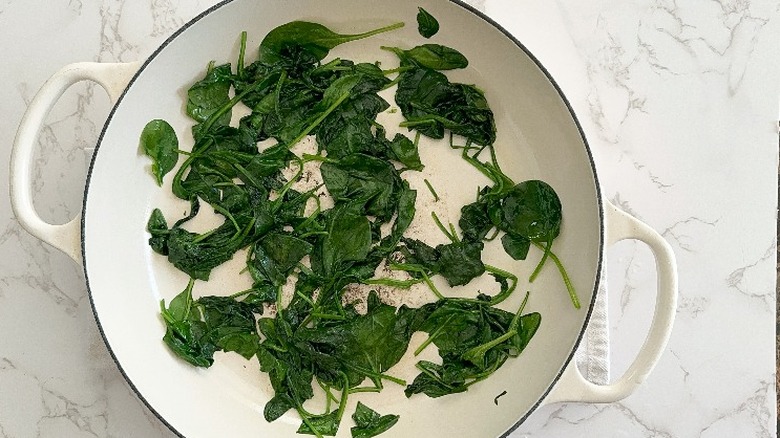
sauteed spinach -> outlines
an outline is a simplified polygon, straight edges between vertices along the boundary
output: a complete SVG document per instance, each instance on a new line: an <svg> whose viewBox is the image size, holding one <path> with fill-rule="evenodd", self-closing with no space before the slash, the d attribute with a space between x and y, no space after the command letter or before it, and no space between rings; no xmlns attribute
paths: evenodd
<svg viewBox="0 0 780 438"><path fill-rule="evenodd" d="M422 7L419 7L417 17L416 17L418 25L418 31L420 35L426 38L430 38L435 35L439 31L440 25L437 19Z"/></svg>
<svg viewBox="0 0 780 438"><path fill-rule="evenodd" d="M170 226L161 210L154 208L147 224L150 247L191 278L185 289L167 304L161 301L161 314L167 330L162 340L177 356L197 367L210 367L218 350L258 359L259 369L267 374L275 394L263 409L266 421L273 421L293 409L303 419L298 432L318 436L334 436L344 415L349 394L381 391L386 384L404 386L407 398L420 392L434 398L463 391L494 373L508 358L521 354L541 324L539 313L523 313L529 294L515 313L494 307L514 293L519 278L482 260L484 245L501 231L504 250L516 260L524 260L533 244L545 251L534 277L549 256L563 269L550 248L562 225L561 203L551 186L536 180L516 183L501 171L492 146L496 139L495 119L483 92L472 85L453 83L440 71L466 67L469 61L455 49L430 43L408 49L389 48L400 60L400 68L383 71L378 64L326 58L334 46L403 27L403 22L353 35L338 34L319 24L297 21L273 29L260 44L256 61L246 64L247 34L242 34L237 66L209 64L204 76L188 89L185 111L192 120L193 149L183 152L172 126L161 120L150 121L141 134L141 148L152 160L152 172L158 184L185 157L171 180L172 194L190 203L190 213ZM434 247L405 235L417 212L417 193L402 174L424 169L419 152L419 134L439 140L449 133L451 148L461 149L463 160L487 176L492 184L479 190L476 201L462 207L458 230L431 216L450 241ZM194 296L196 280L207 281L214 268L244 252L251 287L225 296ZM399 292L416 284L428 285L436 300L421 307L391 306L371 290L363 303L350 301L346 290L359 285L396 287ZM415 356L431 344L436 345L442 363L419 360L419 374L411 383L389 374L407 351L414 332L426 332L429 338L415 350ZM381 415L359 402L353 417L352 437L372 437L397 423L398 415ZM480 292L473 298L443 296L430 279L439 274L450 286L465 285L488 272L500 289L493 297ZM391 106L379 93L397 84L395 100L406 120L401 125L419 133L413 140L400 133L390 139L376 117ZM202 234L185 229L205 201L223 219L220 225ZM420 7L418 18L421 35L431 38L438 29L438 21ZM317 165L323 183L312 188L299 188L310 165ZM318 153L297 155L290 149L308 136L316 142ZM325 399L323 412L314 414L306 403L315 396L315 386ZM407 280L375 276L381 266L408 273ZM248 114L231 124L236 106L249 108ZM325 206L320 196L324 187L334 206ZM462 147L454 144L456 134L466 142ZM482 153L490 153L490 161L479 160ZM566 280L576 307L576 296Z"/></svg>

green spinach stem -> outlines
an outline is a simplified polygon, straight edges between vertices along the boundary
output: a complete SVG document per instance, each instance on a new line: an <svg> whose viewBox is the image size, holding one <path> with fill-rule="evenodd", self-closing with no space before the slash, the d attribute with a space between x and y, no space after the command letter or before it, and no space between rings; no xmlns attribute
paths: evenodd
<svg viewBox="0 0 780 438"><path fill-rule="evenodd" d="M566 270L558 257L551 251L549 251L549 257L554 263L557 267L561 275L568 292L571 300L573 304L576 309L581 309L581 304L571 281ZM535 242L531 242L536 246L542 249L544 248L541 245Z"/></svg>
<svg viewBox="0 0 780 438"><path fill-rule="evenodd" d="M242 30L240 37L240 46L238 59L237 64L237 74L239 78L243 78L244 68L245 53L247 41L247 32Z"/></svg>
<svg viewBox="0 0 780 438"><path fill-rule="evenodd" d="M552 239L551 239L542 247L544 251L543 255L536 267L529 278L529 282L533 282L537 278L541 271L541 270L549 256L551 251Z"/></svg>
<svg viewBox="0 0 780 438"><path fill-rule="evenodd" d="M435 203L436 201L437 203L440 199L437 193L431 184L428 180L429 179L424 179L424 182L427 187L432 195L433 195Z"/></svg>
<svg viewBox="0 0 780 438"><path fill-rule="evenodd" d="M434 221L437 226L448 239L453 243L457 243L458 241L457 237L450 233L450 232L443 224L436 213L433 211L431 211L431 215Z"/></svg>

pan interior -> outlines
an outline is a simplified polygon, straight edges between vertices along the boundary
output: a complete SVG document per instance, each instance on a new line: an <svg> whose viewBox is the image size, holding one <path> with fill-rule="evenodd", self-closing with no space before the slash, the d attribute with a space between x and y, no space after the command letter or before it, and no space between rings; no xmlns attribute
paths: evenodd
<svg viewBox="0 0 780 438"><path fill-rule="evenodd" d="M381 44L408 48L426 42L417 33L415 16L420 5L440 20L441 30L433 42L457 48L471 61L468 69L447 73L453 81L477 84L485 93L496 116L498 135L495 148L504 171L516 181L541 178L555 188L564 206L564 225L553 249L566 266L583 306L574 310L558 272L550 262L532 285L527 280L541 254L533 251L526 262L514 262L503 253L499 244L487 246L485 261L512 271L521 279L516 293L500 307L515 312L527 289L531 295L526 310L542 313L542 326L522 356L507 362L494 376L470 388L466 393L434 399L419 395L406 399L402 387L388 384L382 394L357 394L350 397L349 416L358 400L383 413L399 414L402 420L384 436L499 436L535 407L568 362L585 326L598 279L602 244L598 188L588 149L565 101L536 62L500 30L457 4L438 1L367 2L362 0L270 1L235 0L222 5L189 25L161 48L133 81L107 123L91 171L84 211L84 244L85 266L96 315L108 344L127 378L150 407L179 433L189 437L292 435L301 422L292 411L270 425L262 417L263 406L274 395L266 376L259 371L257 361L217 353L214 367L199 370L174 357L161 341L165 329L159 314L160 299L170 300L186 286L188 278L148 247L145 225L153 208L160 208L171 223L188 211L189 205L170 194L170 174L161 190L150 174L148 159L139 153L138 137L145 124L156 117L168 120L177 132L184 150L191 147L190 123L184 112L187 86L202 76L209 61L236 62L240 31L248 31L250 48L256 47L270 29L291 20L312 20L348 34L404 20L404 29L335 48L329 56L382 63L383 68L398 65L394 55L378 49ZM477 188L489 182L459 158L459 152L449 148L446 141L421 140L421 150L425 170L411 181L418 190L419 237L431 244L444 242L428 215L428 208L437 211L443 219L457 224L460 206L473 201ZM214 272L210 283L197 282L194 294L228 294L240 290L250 281L241 274L241 255ZM426 337L418 332L406 357L390 373L411 382L417 373L411 351ZM446 292L473 296L479 287L491 288L491 281ZM444 201L434 204L421 180L428 179ZM382 115L390 133L401 113ZM422 289L403 299L422 302L430 299ZM338 436L349 436L348 419L344 420ZM493 400L505 391L498 405Z"/></svg>

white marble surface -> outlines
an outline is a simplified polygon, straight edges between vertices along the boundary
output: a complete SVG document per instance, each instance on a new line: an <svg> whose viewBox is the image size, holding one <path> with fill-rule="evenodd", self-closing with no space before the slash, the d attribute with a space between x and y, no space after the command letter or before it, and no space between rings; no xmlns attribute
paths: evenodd
<svg viewBox="0 0 780 438"><path fill-rule="evenodd" d="M780 93L780 2L776 0L582 0L488 0L472 2L509 28L545 64L569 98L589 138L606 197L664 234L677 253L680 275L680 304L672 340L655 371L638 391L622 402L608 405L559 404L538 409L512 437L776 437L775 340L775 248L778 154L778 104ZM51 437L170 437L174 435L143 406L120 375L97 330L79 265L26 233L15 220L7 196L1 196L0 209L0 438ZM69 0L1 0L0 5L0 161L7 163L15 130L26 107L40 85L61 66L75 61L129 61L143 59L182 24L216 2L212 0ZM107 96L96 85L80 84L69 90L49 117L41 135L33 188L36 205L44 219L62 223L78 212L86 169L83 148L94 145L109 108ZM656 283L649 249L630 241L609 249L610 325L613 342L613 375L618 375L630 363L648 325ZM4 194L8 189L7 177L0 179Z"/></svg>

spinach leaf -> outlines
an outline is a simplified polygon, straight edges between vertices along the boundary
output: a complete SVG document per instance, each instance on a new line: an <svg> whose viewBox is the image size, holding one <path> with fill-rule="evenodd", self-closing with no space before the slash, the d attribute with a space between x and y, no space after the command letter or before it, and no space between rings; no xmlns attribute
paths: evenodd
<svg viewBox="0 0 780 438"><path fill-rule="evenodd" d="M303 434L326 436L336 436L341 418L339 417L340 411L336 410L326 414L310 416L305 416L305 421L300 426L296 433Z"/></svg>
<svg viewBox="0 0 780 438"><path fill-rule="evenodd" d="M310 106L293 105L287 118L280 120L277 132L268 132L284 144L291 146L298 142L305 136L315 131L321 123L349 98L354 89L360 85L363 78L360 74L343 75L331 82L321 95L320 99ZM270 114L265 124L274 119ZM308 88L304 95L312 91Z"/></svg>
<svg viewBox="0 0 780 438"><path fill-rule="evenodd" d="M251 306L253 312L262 315L264 311L264 304L276 303L277 297L278 287L268 283L255 283L251 289L247 293L241 301Z"/></svg>
<svg viewBox="0 0 780 438"><path fill-rule="evenodd" d="M344 43L368 37L403 27L403 22L357 34L337 34L321 24L302 21L294 21L282 25L270 31L260 44L259 59L262 63L271 64L280 61L282 50L290 46L300 46L310 53L318 60L322 59L335 47Z"/></svg>
<svg viewBox="0 0 780 438"><path fill-rule="evenodd" d="M231 259L234 253L244 246L244 239L249 230L249 226L237 231L232 223L226 221L222 226L202 235L192 233L181 228L175 228L171 230L168 240L168 260L176 267L189 275L194 279L207 280L212 269Z"/></svg>
<svg viewBox="0 0 780 438"><path fill-rule="evenodd" d="M151 235L148 241L151 248L156 252L162 255L167 255L168 253L167 240L170 233L165 217L159 209L155 208L152 212L147 223L147 230Z"/></svg>
<svg viewBox="0 0 780 438"><path fill-rule="evenodd" d="M380 248L385 255L390 254L395 249L414 218L416 211L415 203L417 196L416 190L412 190L409 186L408 182L403 181L402 186L403 187L399 198L396 218L392 228L391 234L384 239L380 244Z"/></svg>
<svg viewBox="0 0 780 438"><path fill-rule="evenodd" d="M300 328L297 336L313 345L316 349L333 357L347 369L350 385L360 384L366 377L385 372L398 362L407 350L412 333L412 324L415 315L413 310L407 308L397 309L381 302L374 291L368 296L368 309L366 315L360 315L353 310L344 321L317 328Z"/></svg>
<svg viewBox="0 0 780 438"><path fill-rule="evenodd" d="M384 160L361 154L353 154L335 162L331 161L323 163L320 170L325 184L330 194L338 202L350 202L363 205L365 214L375 216L384 222L391 218L396 209L402 186L400 177L393 165Z"/></svg>
<svg viewBox="0 0 780 438"><path fill-rule="evenodd" d="M246 167L247 174L253 178L257 178L270 177L276 175L287 166L289 162L296 157L284 144L278 144L264 150L258 154L252 157Z"/></svg>
<svg viewBox="0 0 780 438"><path fill-rule="evenodd" d="M504 199L502 205L502 219L507 231L535 242L548 242L559 235L562 218L562 210L561 203L557 195L550 185L542 181L536 180L530 180L518 183Z"/></svg>
<svg viewBox="0 0 780 438"><path fill-rule="evenodd" d="M233 77L230 64L226 64L215 67L210 66L204 78L194 84L189 88L186 109L187 114L194 120L198 122L205 122L213 115L230 101L229 92L233 81ZM231 111L226 111L213 123L217 126L227 126L231 118Z"/></svg>
<svg viewBox="0 0 780 438"><path fill-rule="evenodd" d="M399 251L403 256L405 265L412 276L417 276L420 272L424 272L428 275L440 274L445 278L450 286L464 285L469 283L472 279L481 275L485 272L485 266L481 259L481 253L484 246L483 242L464 241L441 244L434 248L418 240L402 238L403 246L399 247Z"/></svg>
<svg viewBox="0 0 780 438"><path fill-rule="evenodd" d="M388 48L397 54L402 60L404 64L410 64L434 70L447 70L467 68L468 64L467 58L454 48L437 44L424 44L408 50L404 50L396 48Z"/></svg>
<svg viewBox="0 0 780 438"><path fill-rule="evenodd" d="M485 267L481 259L481 253L484 246L483 242L467 242L456 242L444 245L440 245L436 248L440 255L438 260L439 272L447 281L450 286L464 285L469 283L472 279L481 275L485 272Z"/></svg>
<svg viewBox="0 0 780 438"><path fill-rule="evenodd" d="M503 365L508 358L517 356L528 344L538 328L541 320L539 314L535 313L521 315L525 301L516 315L493 307L485 301L454 299L444 299L427 305L428 316L420 326L421 330L429 333L429 339L423 346L433 342L439 349L439 354L442 358L442 365L426 361L418 362L417 367L423 371L405 390L407 397L417 393L424 393L432 398L466 391L468 387L488 377Z"/></svg>
<svg viewBox="0 0 780 438"><path fill-rule="evenodd" d="M455 134L463 136L477 145L492 145L495 141L495 123L493 114L489 107L482 91L470 85L451 83L443 73L428 68L418 67L402 73L395 96L398 105L407 120L400 125L416 130L429 137L438 139L443 138L445 128Z"/></svg>
<svg viewBox="0 0 780 438"><path fill-rule="evenodd" d="M380 129L375 122L377 115L388 108L389 104L376 94L390 82L376 65L369 64L360 64L349 67L354 73L349 74L357 80L349 97L334 111L323 120L316 132L318 144L327 151L330 158L339 159L354 153L361 153L378 156L374 150L374 136L372 129L377 129L377 138L385 138L379 134Z"/></svg>
<svg viewBox="0 0 780 438"><path fill-rule="evenodd" d="M205 323L201 319L198 307L194 305L192 294L194 281L190 280L187 287L172 300L167 310L163 300L160 304L162 317L166 325L166 332L162 340L179 357L195 366L202 367L210 367L213 363L213 353L219 348L211 342L207 334L208 330Z"/></svg>
<svg viewBox="0 0 780 438"><path fill-rule="evenodd" d="M264 409L264 416L267 421L273 421L280 417L289 410L301 406L303 402L313 397L311 364L307 363L293 351L281 351L265 347L265 345L274 342L286 345L286 330L280 330L272 332L266 328L262 333L272 341L265 340L257 352L257 355L261 371L268 373L275 396L266 405Z"/></svg>
<svg viewBox="0 0 780 438"><path fill-rule="evenodd" d="M368 218L360 212L359 205L355 204L347 204L339 208L335 208L328 221L327 235L319 241L319 246L313 255L312 268L315 272L320 271L323 276L330 278L334 276L341 270L349 266L354 262L363 260L369 253L372 243L371 228ZM319 270L316 264L317 256L320 264Z"/></svg>
<svg viewBox="0 0 780 438"><path fill-rule="evenodd" d="M461 208L461 215L459 221L459 225L463 234L464 241L482 241L493 226L493 224L488 214L488 204L483 200L478 200L473 203L465 205Z"/></svg>
<svg viewBox="0 0 780 438"><path fill-rule="evenodd" d="M153 162L151 168L152 173L158 185L162 185L163 177L175 167L178 161L178 139L174 130L166 121L159 119L155 119L146 124L140 136L140 145L145 154L151 158Z"/></svg>
<svg viewBox="0 0 780 438"><path fill-rule="evenodd" d="M248 359L254 356L259 346L260 340L257 334L256 324L253 312L253 308L250 304L237 301L233 297L211 296L199 298L196 303L202 308L203 319L206 329L206 334L212 343L221 350L226 352L233 351Z"/></svg>
<svg viewBox="0 0 780 438"><path fill-rule="evenodd" d="M436 18L424 9L422 7L418 7L417 21L418 23L418 31L420 35L426 38L430 38L438 32L440 27L439 23Z"/></svg>
<svg viewBox="0 0 780 438"><path fill-rule="evenodd" d="M438 273L440 269L439 264L439 260L441 256L440 252L436 249L416 239L410 239L405 237L400 240L404 243L398 250L403 256L405 264L415 266L430 275Z"/></svg>
<svg viewBox="0 0 780 438"><path fill-rule="evenodd" d="M430 334L432 342L439 348L440 352L461 354L501 334L501 324L499 323L498 331L490 322L498 318L503 323L509 324L513 314L489 307L488 303L453 299L446 299L429 305L429 315L419 329Z"/></svg>
<svg viewBox="0 0 780 438"><path fill-rule="evenodd" d="M526 237L511 233L506 233L501 240L505 252L515 260L525 260L530 249L531 241Z"/></svg>
<svg viewBox="0 0 780 438"><path fill-rule="evenodd" d="M391 153L388 154L388 158L399 162L409 169L419 171L423 170L424 166L421 161L419 154L418 146L405 136L401 134L396 134L392 141L389 142L389 149Z"/></svg>
<svg viewBox="0 0 780 438"><path fill-rule="evenodd" d="M353 438L369 438L374 437L388 430L397 423L399 419L399 415L381 415L365 405L361 402L358 402L356 409L352 417L356 425L351 428L351 434Z"/></svg>
<svg viewBox="0 0 780 438"><path fill-rule="evenodd" d="M303 257L311 253L313 247L310 243L290 235L276 232L267 235L253 246L253 251L248 263L249 270L255 282L262 284L267 282L277 286L283 285L294 268Z"/></svg>

